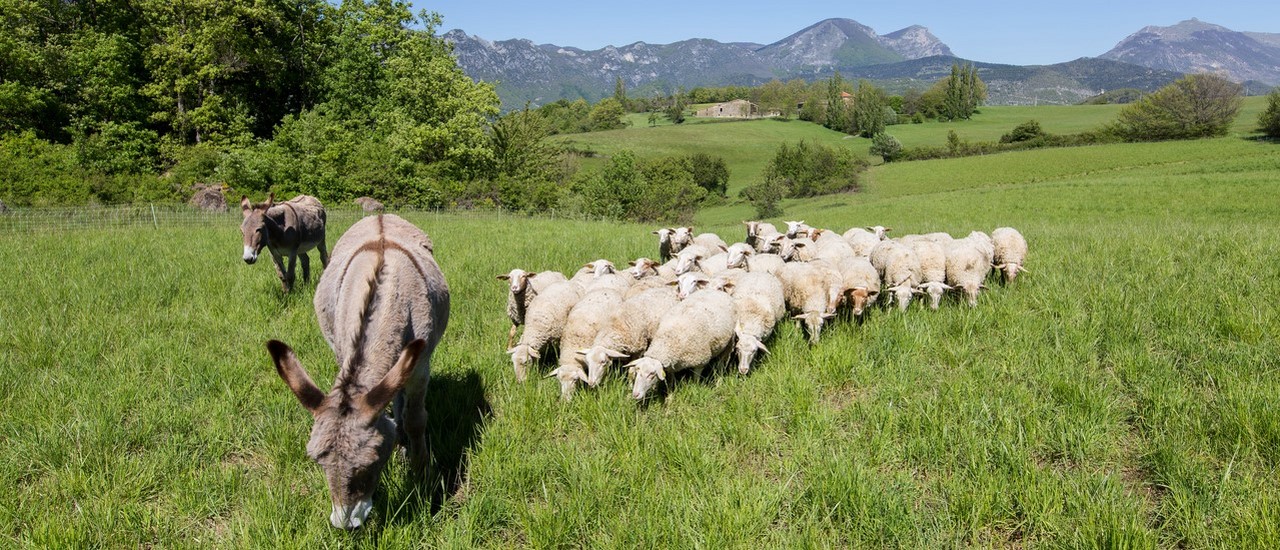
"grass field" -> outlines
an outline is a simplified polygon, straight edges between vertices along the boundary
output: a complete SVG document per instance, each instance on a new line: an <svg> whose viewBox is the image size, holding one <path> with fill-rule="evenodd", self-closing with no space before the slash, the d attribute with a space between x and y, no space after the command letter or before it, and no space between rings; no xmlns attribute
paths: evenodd
<svg viewBox="0 0 1280 550"><path fill-rule="evenodd" d="M939 547L1280 548L1280 281L1279 146L1233 137L1198 142L1084 147L873 167L864 193L786 202L786 217L839 228L879 223L902 233L1019 227L1030 241L1029 273L1007 288L993 285L974 310L948 301L941 310L875 311L863 325L840 321L813 347L789 324L768 343L771 353L746 378L723 369L701 380L679 375L659 399L637 406L620 374L562 404L554 380L515 381L506 354L505 288L492 277L513 267L570 270L599 256L618 261L657 253L647 226L492 215L409 215L432 236L454 297L451 323L436 357L429 400L435 467L427 483L410 484L398 458L384 475L369 524L354 534L331 529L326 482L304 451L311 420L276 376L262 344L270 337L288 341L323 388L334 377L334 361L318 330L311 304L314 282L283 298L269 266L242 264L236 217L192 228L73 230L0 235L0 371L0 546L13 547L743 547ZM740 239L747 208L733 204L699 213L698 228ZM705 129L780 128L791 132L792 123L700 124ZM331 242L356 218L342 213L331 218Z"/></svg>

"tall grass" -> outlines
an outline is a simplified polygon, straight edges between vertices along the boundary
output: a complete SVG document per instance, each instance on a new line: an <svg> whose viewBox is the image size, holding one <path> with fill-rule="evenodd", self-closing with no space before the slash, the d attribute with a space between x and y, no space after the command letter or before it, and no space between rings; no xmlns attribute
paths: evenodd
<svg viewBox="0 0 1280 550"><path fill-rule="evenodd" d="M352 534L328 527L328 494L319 469L303 453L311 420L275 375L262 343L270 337L288 341L323 388L332 381L336 364L313 319L312 282L283 297L270 267L242 265L237 227L107 229L0 235L0 455L0 545L18 547L172 546L271 547L923 547L976 546L1280 548L1280 368L1277 204L1280 148L1230 138L1184 144L1121 145L1024 153L874 168L868 192L787 203L787 216L838 228L882 222L899 233L1019 227L1031 243L1030 274L984 293L976 309L948 300L940 310L874 311L866 323L839 322L813 347L788 323L768 343L771 353L745 378L723 369L703 379L677 375L657 400L637 406L619 373L563 404L554 380L515 381L506 354L505 287L492 277L511 268L570 270L600 256L619 262L656 251L647 226L500 216L410 215L431 236L454 297L451 323L436 357L429 399L434 467L426 483L410 483L398 458L383 477L369 524ZM740 239L741 205L702 212L698 228ZM352 220L340 218L331 229L331 243Z"/></svg>

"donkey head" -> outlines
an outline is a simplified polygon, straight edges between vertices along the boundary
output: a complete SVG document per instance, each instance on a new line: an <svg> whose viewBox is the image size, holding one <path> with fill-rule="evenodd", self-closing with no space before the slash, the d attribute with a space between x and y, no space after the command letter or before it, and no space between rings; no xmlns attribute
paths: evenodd
<svg viewBox="0 0 1280 550"><path fill-rule="evenodd" d="M410 379L425 345L423 339L417 339L406 346L395 363L375 386L363 392L354 394L338 390L326 395L313 382L288 345L276 340L269 341L266 346L274 361L278 373L304 407L312 414L314 421L306 453L321 466L325 474L332 502L331 525L341 529L354 529L363 524L372 508L372 497L381 473L396 444L396 424L383 413L383 409L400 391Z"/></svg>
<svg viewBox="0 0 1280 550"><path fill-rule="evenodd" d="M262 248L269 245L269 224L274 224L265 214L274 204L274 196L272 192L266 202L258 205L252 204L246 196L242 196L241 207L244 219L241 228L244 246L243 259L247 264L255 263Z"/></svg>

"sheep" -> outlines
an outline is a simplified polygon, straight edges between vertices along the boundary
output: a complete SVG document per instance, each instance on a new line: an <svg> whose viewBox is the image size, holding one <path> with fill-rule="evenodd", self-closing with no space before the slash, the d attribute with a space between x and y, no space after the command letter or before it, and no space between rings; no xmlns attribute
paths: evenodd
<svg viewBox="0 0 1280 550"><path fill-rule="evenodd" d="M956 241L946 248L946 283L964 293L968 304L972 307L976 306L979 290L984 289L983 281L988 273L991 266L977 242L963 239Z"/></svg>
<svg viewBox="0 0 1280 550"><path fill-rule="evenodd" d="M782 240L779 255L784 261L791 262L805 262L813 260L817 257L818 249L815 243L806 237L793 238L795 239L787 238Z"/></svg>
<svg viewBox="0 0 1280 550"><path fill-rule="evenodd" d="M842 281L841 290L841 302L849 305L854 316L860 318L864 314L866 306L874 304L881 288L880 274L866 257L843 257L835 266L840 273Z"/></svg>
<svg viewBox="0 0 1280 550"><path fill-rule="evenodd" d="M950 234L943 232L934 232L921 235L919 237L939 244L945 247L955 240Z"/></svg>
<svg viewBox="0 0 1280 550"><path fill-rule="evenodd" d="M674 280L676 276L674 269L669 268L653 260L644 257L640 257L628 264L632 267L626 271L632 275L638 282L648 277L655 276Z"/></svg>
<svg viewBox="0 0 1280 550"><path fill-rule="evenodd" d="M526 310L534 296L550 285L567 280L563 274L555 271L529 272L516 268L505 274L495 276L499 280L509 281L509 288L507 307L507 314L512 323L509 333L506 348L512 347L518 326L523 325Z"/></svg>
<svg viewBox="0 0 1280 550"><path fill-rule="evenodd" d="M870 232L874 234L879 238L883 240L887 238L886 233L893 230L889 228L882 226L877 225L865 228Z"/></svg>
<svg viewBox="0 0 1280 550"><path fill-rule="evenodd" d="M691 272L680 275L675 284L678 299L683 300L692 294L706 287L712 281L705 274L697 272Z"/></svg>
<svg viewBox="0 0 1280 550"><path fill-rule="evenodd" d="M843 241L841 235L831 230L819 228L810 228L806 236L816 243L820 245L826 242L834 240Z"/></svg>
<svg viewBox="0 0 1280 550"><path fill-rule="evenodd" d="M916 288L921 282L920 260L911 247L892 240L884 240L873 250L869 260L880 274L883 282L882 292L888 292L892 300L897 300L900 311L906 311L914 294L922 292Z"/></svg>
<svg viewBox="0 0 1280 550"><path fill-rule="evenodd" d="M869 257L872 250L882 239L875 234L868 231L862 228L852 228L843 234L843 238L848 242L856 255L864 257Z"/></svg>
<svg viewBox="0 0 1280 550"><path fill-rule="evenodd" d="M972 231L969 235L962 239L956 239L952 244L961 244L968 243L981 253L989 265L994 262L994 242L990 236L983 232L979 231Z"/></svg>
<svg viewBox="0 0 1280 550"><path fill-rule="evenodd" d="M911 247L918 257L920 265L921 280L917 288L929 296L930 300L929 309L936 310L944 292L953 289L945 283L946 265L946 255L942 246L921 236L903 237L900 241Z"/></svg>
<svg viewBox="0 0 1280 550"><path fill-rule="evenodd" d="M757 251L764 252L761 248L761 244L769 237L778 233L776 228L772 223L757 221L745 221L743 222L747 227L747 232L745 242Z"/></svg>
<svg viewBox="0 0 1280 550"><path fill-rule="evenodd" d="M535 296L526 311L525 318L525 328L517 345L507 350L511 357L518 382L523 382L527 379L526 368L530 361L541 357L541 352L547 347L559 342L570 311L584 294L583 287L570 281L551 285Z"/></svg>
<svg viewBox="0 0 1280 550"><path fill-rule="evenodd" d="M671 237L674 233L674 229L668 228L662 228L652 231L652 234L657 235L659 240L659 254L661 262L665 262L671 259L673 255Z"/></svg>
<svg viewBox="0 0 1280 550"><path fill-rule="evenodd" d="M809 230L810 226L806 225L804 221L800 220L801 221L789 221L785 222L787 226L787 230L784 235L789 238L796 238L798 233Z"/></svg>
<svg viewBox="0 0 1280 550"><path fill-rule="evenodd" d="M677 255L674 260L675 264L674 270L677 275L682 275L696 269L700 269L697 264L702 260L710 257L715 254L711 250L704 246L696 244L691 244L682 249Z"/></svg>
<svg viewBox="0 0 1280 550"><path fill-rule="evenodd" d="M615 273L616 269L613 263L608 260L603 259L599 259L586 264L581 268L570 278L570 282L579 285L585 291L590 287L593 280L603 275Z"/></svg>
<svg viewBox="0 0 1280 550"><path fill-rule="evenodd" d="M746 243L735 243L726 249L726 267L731 268L739 268L746 269L749 258L756 253L754 247Z"/></svg>
<svg viewBox="0 0 1280 550"><path fill-rule="evenodd" d="M612 360L639 356L647 347L659 323L668 310L680 302L673 286L664 286L649 289L639 294L625 298L621 305L612 313L590 348L575 351L587 368L587 384L592 387L598 386L604 376L606 368Z"/></svg>
<svg viewBox="0 0 1280 550"><path fill-rule="evenodd" d="M727 249L722 252L698 261L697 265L700 270L710 276L715 275L729 268L729 255Z"/></svg>
<svg viewBox="0 0 1280 550"><path fill-rule="evenodd" d="M667 371L673 372L694 368L699 376L713 360L725 353L734 336L735 321L733 300L728 294L718 291L697 292L673 307L663 316L644 355L626 366L635 379L631 396L637 401L644 399L658 381L665 381Z"/></svg>
<svg viewBox="0 0 1280 550"><path fill-rule="evenodd" d="M814 259L824 259L830 261L834 264L839 262L842 258L858 256L848 242L831 232L824 232L823 235L835 235L834 237L822 239L815 242L817 246L817 252Z"/></svg>
<svg viewBox="0 0 1280 550"><path fill-rule="evenodd" d="M557 368L546 376L559 379L562 400L570 400L578 382L589 383L589 379L575 350L584 349L594 344L599 333L606 328L610 317L623 303L623 294L615 289L607 288L586 293L569 312L560 342L561 351Z"/></svg>
<svg viewBox="0 0 1280 550"><path fill-rule="evenodd" d="M727 243L717 235L714 233L706 232L708 233L702 233L693 238L692 244L696 244L701 245L710 250L722 249L727 248Z"/></svg>
<svg viewBox="0 0 1280 550"><path fill-rule="evenodd" d="M838 294L838 289L832 290L833 280L825 262L789 262L783 266L777 278L783 284L785 302L789 310L795 314L794 319L802 321L807 330L810 343L816 345L824 321L834 317L831 296L833 292ZM839 274L835 274L835 280L840 281Z"/></svg>
<svg viewBox="0 0 1280 550"><path fill-rule="evenodd" d="M991 235L994 245L993 261L995 268L1001 272L1003 282L1007 283L1013 280L1019 272L1027 272L1023 266L1027 255L1027 244L1025 239L1018 230L1010 227L1002 227L994 230Z"/></svg>
<svg viewBox="0 0 1280 550"><path fill-rule="evenodd" d="M730 280L719 277L711 284L728 292L733 296L735 321L734 333L736 337L735 347L738 357L738 370L740 374L748 375L753 359L759 351L769 352L762 342L773 330L776 325L786 314L785 296L782 284L777 278L767 273L744 273Z"/></svg>
<svg viewBox="0 0 1280 550"><path fill-rule="evenodd" d="M766 253L760 253L749 257L745 269L750 272L765 272L777 276L786 262L781 257L776 254Z"/></svg>
<svg viewBox="0 0 1280 550"><path fill-rule="evenodd" d="M693 227L678 227L673 229L670 238L670 251L673 256L677 254L693 242Z"/></svg>

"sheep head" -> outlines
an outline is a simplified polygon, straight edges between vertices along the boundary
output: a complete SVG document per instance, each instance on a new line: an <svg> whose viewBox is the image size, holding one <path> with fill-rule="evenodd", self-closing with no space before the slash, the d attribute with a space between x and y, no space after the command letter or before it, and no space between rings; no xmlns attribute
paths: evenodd
<svg viewBox="0 0 1280 550"><path fill-rule="evenodd" d="M546 376L557 378L560 384L561 394L562 399L566 401L570 400L578 382L587 383L588 379L587 375L579 365L575 364L559 366Z"/></svg>
<svg viewBox="0 0 1280 550"><path fill-rule="evenodd" d="M620 359L628 357L626 354L597 345L591 348L577 351L579 361L585 365L587 373L586 383L592 387L596 387L602 380L609 364L615 359Z"/></svg>
<svg viewBox="0 0 1280 550"><path fill-rule="evenodd" d="M513 365L516 375L518 381L523 382L527 379L527 365L535 361L540 358L539 352L527 344L519 344L506 352L511 355Z"/></svg>
<svg viewBox="0 0 1280 550"><path fill-rule="evenodd" d="M658 360L647 357L643 357L632 362L627 365L629 372L634 378L632 394L633 399L638 400L644 399L658 382L665 381L665 369Z"/></svg>

